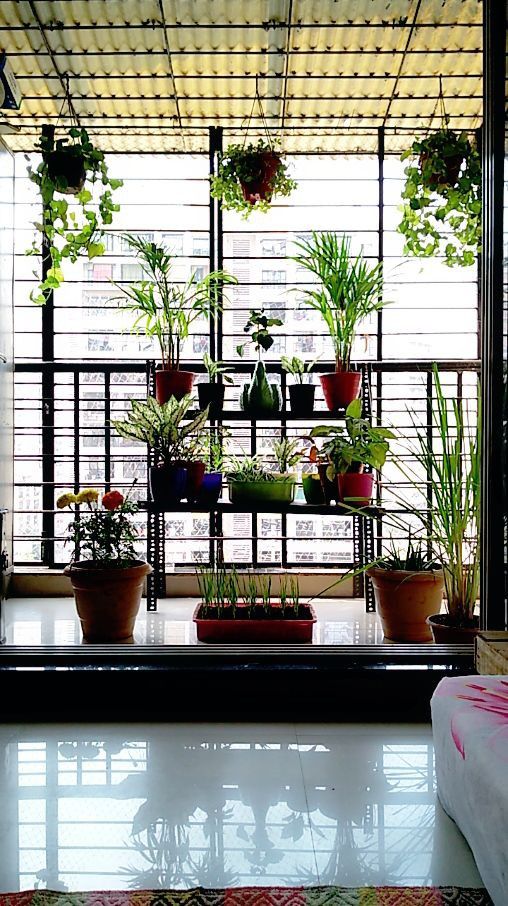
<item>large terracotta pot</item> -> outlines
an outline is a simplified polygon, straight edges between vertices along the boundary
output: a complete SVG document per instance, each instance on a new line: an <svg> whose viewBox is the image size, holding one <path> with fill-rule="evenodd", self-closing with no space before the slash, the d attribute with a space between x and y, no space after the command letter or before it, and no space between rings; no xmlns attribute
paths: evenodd
<svg viewBox="0 0 508 906"><path fill-rule="evenodd" d="M357 472L347 472L337 476L338 488L338 496L340 501L354 507L360 507L369 506L372 500L374 477L373 473Z"/></svg>
<svg viewBox="0 0 508 906"><path fill-rule="evenodd" d="M351 402L358 397L360 389L361 377L361 372L336 371L332 373L320 375L320 379L323 390L325 401L329 410L333 412L340 409L346 409Z"/></svg>
<svg viewBox="0 0 508 906"><path fill-rule="evenodd" d="M373 567L366 571L373 584L377 611L380 617L385 638L390 640L402 642L425 642L432 641L432 635L427 620L430 615L440 608L443 595L444 584L443 571L439 569L420 572L382 569L378 567Z"/></svg>
<svg viewBox="0 0 508 906"><path fill-rule="evenodd" d="M172 396L179 400L191 393L196 375L192 372L177 370L168 370L158 369L155 374L156 390L156 399L161 404L168 402Z"/></svg>
<svg viewBox="0 0 508 906"><path fill-rule="evenodd" d="M427 621L429 626L435 643L442 644L474 644L475 638L480 630L478 617L476 619L476 625L470 626L458 626L452 623L448 614L442 614L436 611L427 618Z"/></svg>
<svg viewBox="0 0 508 906"><path fill-rule="evenodd" d="M64 575L69 576L72 585L84 640L88 642L107 643L129 640L133 634L135 621L139 608L145 579L152 571L152 567L144 561L136 561L132 566L121 569L98 567L94 567L90 561L79 561L65 567Z"/></svg>

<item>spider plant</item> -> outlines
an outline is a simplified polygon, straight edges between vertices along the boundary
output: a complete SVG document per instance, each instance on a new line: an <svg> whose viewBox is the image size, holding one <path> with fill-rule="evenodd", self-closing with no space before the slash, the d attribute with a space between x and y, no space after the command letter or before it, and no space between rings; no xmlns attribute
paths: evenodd
<svg viewBox="0 0 508 906"><path fill-rule="evenodd" d="M283 474L289 473L290 469L297 465L302 458L302 454L299 449L300 445L298 440L284 437L280 440L273 441L273 450L279 472Z"/></svg>
<svg viewBox="0 0 508 906"><path fill-rule="evenodd" d="M360 323L387 303L382 299L383 283L383 272L381 263L369 265L361 253L353 258L351 254L351 236L343 235L340 239L335 232L313 232L310 239L303 239L295 243L299 253L291 258L300 266L309 271L318 282L317 286L297 289L306 304L320 314L329 332L333 345L337 371L349 372L352 346Z"/></svg>

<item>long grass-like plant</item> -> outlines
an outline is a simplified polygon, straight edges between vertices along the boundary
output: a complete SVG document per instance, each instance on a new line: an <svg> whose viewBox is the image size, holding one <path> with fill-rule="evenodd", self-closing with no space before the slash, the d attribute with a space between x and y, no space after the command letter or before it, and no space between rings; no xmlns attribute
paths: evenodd
<svg viewBox="0 0 508 906"><path fill-rule="evenodd" d="M444 572L445 590L449 615L454 625L473 625L475 606L479 596L480 574L480 454L481 444L479 411L474 425L470 425L463 402L445 397L437 366L433 365L435 396L432 439L428 434L425 426L418 425L414 411L410 413L416 436L416 444L408 451L424 472L430 493L431 504L428 516L429 540L433 558L441 564ZM399 463L399 468L413 486L420 489L422 479L415 469L406 464ZM415 505L410 511L426 524L426 515ZM397 495L400 502L407 506L407 502Z"/></svg>
<svg viewBox="0 0 508 906"><path fill-rule="evenodd" d="M351 236L345 235L339 238L335 232L312 232L311 238L295 242L298 254L292 257L297 264L310 272L318 280L318 285L297 290L307 305L319 313L325 322L333 344L337 371L349 371L353 343L360 323L388 303L382 298L383 284L383 272L381 263L370 265L361 253L354 258L351 254Z"/></svg>

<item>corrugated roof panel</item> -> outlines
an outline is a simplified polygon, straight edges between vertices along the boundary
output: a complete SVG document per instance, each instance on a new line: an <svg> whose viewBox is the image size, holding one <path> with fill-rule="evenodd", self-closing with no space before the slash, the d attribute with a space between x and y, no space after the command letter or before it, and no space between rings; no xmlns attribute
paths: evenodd
<svg viewBox="0 0 508 906"><path fill-rule="evenodd" d="M21 132L7 139L12 148L32 149L43 120L56 121L64 93L59 75L68 75L75 111L106 150L141 150L207 150L207 126L222 125L227 132L226 140L240 137L251 110L257 76L269 127L278 132L284 116L286 148L296 151L339 151L371 150L378 127L386 120L386 147L397 151L406 146L413 129L439 125L435 115L441 74L446 108L457 128L476 128L481 115L481 38L482 4L477 0L424 0L419 6L415 0L300 0L175 0L162 0L163 19L158 0L56 0L34 4L42 25L42 33L28 3L0 2L0 46L6 49L25 98L21 111L5 112L5 119L19 125ZM253 135L263 132L256 110ZM186 139L179 133L178 120L182 123Z"/></svg>

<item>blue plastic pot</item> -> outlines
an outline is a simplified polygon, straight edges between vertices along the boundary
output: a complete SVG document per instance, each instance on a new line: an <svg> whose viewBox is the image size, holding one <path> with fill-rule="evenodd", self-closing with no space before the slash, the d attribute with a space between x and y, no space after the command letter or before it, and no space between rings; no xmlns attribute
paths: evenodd
<svg viewBox="0 0 508 906"><path fill-rule="evenodd" d="M216 472L211 473L205 473L196 497L196 503L203 506L212 507L216 504L221 494L223 477L222 473Z"/></svg>
<svg viewBox="0 0 508 906"><path fill-rule="evenodd" d="M149 479L150 491L153 502L159 509L169 509L173 505L178 504L186 494L187 484L187 470L181 467L172 465L151 466L149 473Z"/></svg>

